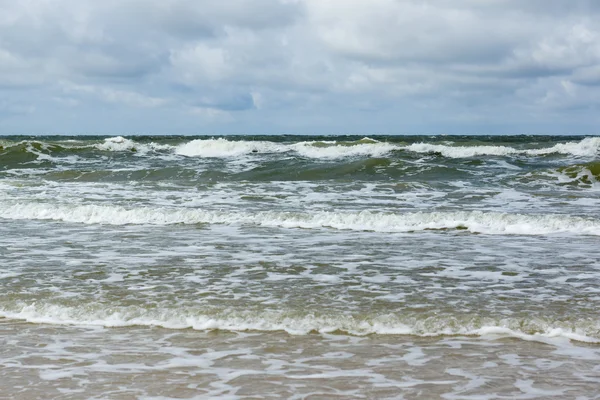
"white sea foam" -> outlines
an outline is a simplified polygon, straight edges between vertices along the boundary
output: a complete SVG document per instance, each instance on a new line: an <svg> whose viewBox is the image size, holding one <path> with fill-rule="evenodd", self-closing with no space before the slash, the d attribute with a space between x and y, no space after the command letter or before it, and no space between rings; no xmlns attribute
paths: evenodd
<svg viewBox="0 0 600 400"><path fill-rule="evenodd" d="M343 230L389 232L407 232L427 230L460 229L475 233L527 235L541 235L565 233L579 235L600 235L600 220L557 214L516 214L474 211L440 212L384 213L366 211L358 212L294 212L264 211L260 212L220 211L188 208L144 207L127 208L119 206L101 205L80 205L37 203L23 202L19 203L3 202L0 206L0 218L13 219L55 220L75 223L116 225L135 224L161 225L178 224L246 224L260 226L309 229L330 228Z"/></svg>
<svg viewBox="0 0 600 400"><path fill-rule="evenodd" d="M312 158L334 159L338 158L358 156L362 156L379 157L387 154L399 148L398 146L388 143L381 142L369 143L361 143L349 145L338 145L316 146L314 142L300 142L290 146L294 150L303 157Z"/></svg>
<svg viewBox="0 0 600 400"><path fill-rule="evenodd" d="M510 147L500 146L453 146L425 143L415 143L406 147L407 150L419 153L439 153L446 157L453 158L461 158L472 157L482 155L490 155L501 156L517 154L518 150Z"/></svg>
<svg viewBox="0 0 600 400"><path fill-rule="evenodd" d="M536 149L526 150L526 154L533 155L541 155L557 153L560 154L569 154L577 156L596 156L600 151L600 137L589 137L577 142L559 143L549 148L541 149Z"/></svg>
<svg viewBox="0 0 600 400"><path fill-rule="evenodd" d="M132 140L128 139L127 139L120 136L116 137L107 138L103 143L97 145L96 147L101 150L110 151L123 151L135 149L137 143Z"/></svg>
<svg viewBox="0 0 600 400"><path fill-rule="evenodd" d="M125 138L121 136L106 138L103 143L97 144L95 146L98 150L119 152L128 151L135 151L143 154L151 151L162 150L168 150L173 147L169 145L164 145L153 143L139 143L133 140Z"/></svg>
<svg viewBox="0 0 600 400"><path fill-rule="evenodd" d="M285 146L277 143L264 141L233 141L221 138L216 139L197 139L177 146L175 150L176 154L192 157L206 157L223 158L234 157L254 153L278 153L290 150Z"/></svg>
<svg viewBox="0 0 600 400"><path fill-rule="evenodd" d="M481 318L476 316L458 319L452 316L445 316L417 318L391 314L355 317L347 314L322 314L279 311L242 311L230 309L211 313L205 313L199 309L195 310L167 309L147 309L137 306L115 306L93 305L68 306L36 302L28 304L0 304L0 317L36 323L62 325L82 325L112 327L135 326L157 326L170 329L219 330L234 331L283 331L296 335L302 335L314 332L324 333L341 332L359 336L372 334L393 335L413 335L426 337L459 335L513 337L525 340L546 342L553 339L564 339L593 343L600 343L598 335L599 323L587 320L566 323L555 321Z"/></svg>
<svg viewBox="0 0 600 400"><path fill-rule="evenodd" d="M600 151L600 137L589 137L577 142L559 143L551 147L535 149L521 149L505 146L482 145L476 146L464 146L448 144L414 143L406 146L365 138L355 143L345 143L334 141L306 141L294 143L281 143L265 141L232 140L224 138L204 139L196 139L175 146L152 143L141 143L119 136L105 139L103 143L93 145L99 149L105 151L136 151L144 154L151 151L168 150L180 155L191 157L214 158L231 158L256 153L262 154L291 152L307 158L330 159L359 156L381 157L395 150L402 149L419 153L439 153L446 157L453 158L460 158L489 155L494 156L528 155L535 156L554 154L564 154L585 157L597 156Z"/></svg>
<svg viewBox="0 0 600 400"><path fill-rule="evenodd" d="M591 157L598 155L600 148L600 137L590 137L577 142L560 143L548 148L534 149L517 149L512 147L502 146L451 146L438 144L422 143L416 143L405 147L406 150L421 153L439 153L446 157L453 158L463 158L484 155L500 156L521 155L531 155L535 156L553 154L568 154L576 156Z"/></svg>
<svg viewBox="0 0 600 400"><path fill-rule="evenodd" d="M264 141L236 141L219 138L217 139L197 139L177 146L175 150L176 154L192 157L209 157L222 158L237 157L254 153L276 153L291 152L309 158L318 158L328 159L358 156L381 156L397 148L395 145L373 141L372 143L338 144L334 141L328 142L300 142L292 144L287 144Z"/></svg>

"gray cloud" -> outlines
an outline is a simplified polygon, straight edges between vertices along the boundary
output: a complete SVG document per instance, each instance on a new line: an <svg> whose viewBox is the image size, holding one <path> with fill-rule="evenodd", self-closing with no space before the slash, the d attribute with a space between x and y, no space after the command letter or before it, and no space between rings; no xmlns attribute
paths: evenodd
<svg viewBox="0 0 600 400"><path fill-rule="evenodd" d="M80 114L95 119L100 132L116 128L102 121L107 119L93 116L98 103L121 107L114 120L140 131L166 127L155 121L178 118L177 130L194 132L198 125L225 132L264 131L309 132L369 128L369 123L392 132L439 130L443 127L466 132L480 130L485 123L507 130L536 127L541 131L571 123L588 130L598 119L600 72L600 30L595 22L600 18L600 3L590 0L538 0L440 1L356 0L233 0L225 3L185 0L146 1L138 0L34 0L23 2L0 0L0 88L19 100L19 110L38 116L37 121L53 122L52 116ZM5 106L0 118L11 118L10 130L33 130L32 118ZM76 130L81 117L72 117L69 124L56 120L56 129ZM139 116L127 121L126 109ZM506 114L510 114L514 125L506 125Z"/></svg>

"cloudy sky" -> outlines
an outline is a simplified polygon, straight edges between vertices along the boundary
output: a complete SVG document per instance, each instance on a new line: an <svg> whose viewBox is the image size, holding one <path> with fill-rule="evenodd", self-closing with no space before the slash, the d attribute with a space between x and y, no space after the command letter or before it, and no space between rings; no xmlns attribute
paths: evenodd
<svg viewBox="0 0 600 400"><path fill-rule="evenodd" d="M101 134L352 133L600 133L600 0L357 0L0 0L0 134L96 133Z"/></svg>

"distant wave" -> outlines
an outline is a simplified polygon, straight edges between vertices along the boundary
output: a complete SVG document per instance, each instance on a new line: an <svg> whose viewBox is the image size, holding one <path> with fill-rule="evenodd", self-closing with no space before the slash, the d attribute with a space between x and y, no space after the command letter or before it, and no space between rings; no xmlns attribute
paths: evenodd
<svg viewBox="0 0 600 400"><path fill-rule="evenodd" d="M404 149L419 153L439 153L445 157L454 158L465 158L485 155L496 156L507 156L522 155L539 156L553 154L568 154L576 156L593 156L598 155L600 148L600 137L594 137L590 138L586 138L578 142L574 142L560 143L548 148L532 149L520 149L504 146L453 146L437 144L421 143L417 143L409 145Z"/></svg>
<svg viewBox="0 0 600 400"><path fill-rule="evenodd" d="M234 157L254 153L279 153L289 151L289 148L285 145L273 142L261 141L232 141L221 138L216 139L198 139L176 146L174 151L178 154L190 157L206 157L223 158Z"/></svg>
<svg viewBox="0 0 600 400"><path fill-rule="evenodd" d="M113 151L117 152L121 151L133 151L143 153L160 150L171 150L172 146L164 144L165 145L158 144L153 142L149 143L139 143L133 140L118 136L116 137L108 138L102 143L94 145L97 149L105 151Z"/></svg>
<svg viewBox="0 0 600 400"><path fill-rule="evenodd" d="M462 145L449 142L442 144L421 142L409 144L395 143L368 138L352 141L299 141L294 143L263 140L242 140L223 138L195 139L176 144L149 142L141 142L120 136L105 139L99 143L86 144L84 140L73 144L62 141L58 143L49 143L37 141L4 142L0 147L0 159L25 151L39 160L53 160L48 156L59 154L64 156L72 152L82 156L82 150L91 149L106 152L129 152L144 155L151 155L157 152L189 157L206 158L224 158L228 159L256 154L280 154L285 153L311 159L338 159L350 157L382 157L398 151L420 154L434 154L449 158L465 158L481 156L541 156L559 154L583 157L593 157L600 154L600 137L590 137L574 142L557 143L549 147L525 149L507 146L493 145ZM30 161L32 159L22 157L17 160Z"/></svg>
<svg viewBox="0 0 600 400"><path fill-rule="evenodd" d="M371 140L370 142L360 141L352 143L322 142L311 141L286 144L264 141L233 141L220 138L218 139L199 139L177 146L174 151L178 154L193 157L232 157L257 153L261 154L270 153L280 153L291 152L307 158L330 159L354 156L379 156L389 153L399 147L391 144Z"/></svg>
<svg viewBox="0 0 600 400"><path fill-rule="evenodd" d="M336 158L360 156L378 157L383 156L399 148L398 146L389 143L381 142L342 144L336 144L323 146L319 146L314 142L301 142L290 146L303 157L312 158Z"/></svg>
<svg viewBox="0 0 600 400"><path fill-rule="evenodd" d="M425 143L416 143L405 145L383 142L368 138L353 142L323 141L305 141L289 144L265 141L228 140L224 138L212 139L197 139L172 147L173 151L178 154L190 157L232 157L256 153L276 153L293 152L308 158L339 158L357 156L383 156L397 150L404 150L419 153L437 153L450 158L466 158L484 155L499 156L527 155L532 156L539 156L553 154L562 154L578 156L596 156L600 150L600 137L590 137L577 142L559 143L547 148L531 149L521 149L505 146L460 146ZM121 151L147 147L157 149L156 144L144 145L138 145L134 141L120 137L106 139L98 148L105 150ZM168 149L169 145L164 145L159 149Z"/></svg>
<svg viewBox="0 0 600 400"><path fill-rule="evenodd" d="M516 337L525 340L543 341L554 338L561 338L592 343L600 343L600 322L587 319L565 321L537 318L528 319L483 317L476 315L435 315L409 314L353 315L330 312L326 313L268 310L261 311L228 309L219 310L193 309L174 307L146 309L139 306L122 306L95 304L84 304L77 306L38 303L0 303L0 317L38 323L64 325L86 325L110 327L137 326L157 326L170 329L220 330L231 331L284 331L298 336L314 332L325 333L340 332L358 336L374 334L395 335L410 335L426 337L463 335L480 336L490 335Z"/></svg>
<svg viewBox="0 0 600 400"><path fill-rule="evenodd" d="M130 208L108 205L79 205L49 204L24 202L0 204L0 218L13 219L55 220L75 223L116 225L133 224L165 225L172 224L246 224L258 226L308 229L329 228L343 230L387 232L408 232L429 230L457 229L475 233L525 235L541 235L566 233L576 235L600 235L600 221L592 219L556 214L516 214L474 211L438 212L386 213L364 211L360 212L315 212L311 213L267 211L253 213L233 211L219 211L185 208L135 207Z"/></svg>

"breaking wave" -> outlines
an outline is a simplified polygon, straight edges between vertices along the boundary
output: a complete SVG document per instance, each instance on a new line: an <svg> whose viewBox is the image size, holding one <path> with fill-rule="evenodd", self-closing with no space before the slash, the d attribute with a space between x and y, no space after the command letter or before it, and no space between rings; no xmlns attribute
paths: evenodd
<svg viewBox="0 0 600 400"><path fill-rule="evenodd" d="M186 208L142 207L130 208L108 205L79 205L23 203L3 203L0 212L0 218L20 220L54 220L74 223L115 225L136 224L161 225L178 224L227 224L238 225L243 224L268 227L297 228L311 229L328 228L342 230L388 232L412 232L416 231L457 229L474 233L520 235L539 235L567 233L577 235L600 235L600 220L557 214L516 214L474 211L385 213L365 211L359 212L316 212L312 213L300 212L264 211L255 213L232 211L220 211Z"/></svg>
<svg viewBox="0 0 600 400"><path fill-rule="evenodd" d="M74 306L52 304L20 302L0 305L0 317L36 323L63 325L85 325L109 327L138 326L154 326L172 329L216 330L235 331L283 331L295 335L303 335L316 332L321 333L340 332L360 336L373 334L396 335L413 335L422 337L465 335L477 336L492 335L516 337L525 340L545 340L551 338L564 338L583 342L600 343L600 323L589 319L579 320L559 321L536 318L527 319L486 317L477 315L441 315L403 314L357 315L332 312L324 313L276 310L238 310L229 308L221 310L173 307L148 309L138 306L120 306L96 304L85 304Z"/></svg>
<svg viewBox="0 0 600 400"><path fill-rule="evenodd" d="M534 149L520 149L504 146L452 146L439 144L421 143L415 143L406 147L407 150L419 153L438 153L445 157L454 158L464 158L487 155L494 156L508 156L521 155L538 156L554 154L562 154L586 157L592 157L597 155L600 151L600 137L590 137L577 142L560 143L548 148Z"/></svg>
<svg viewBox="0 0 600 400"><path fill-rule="evenodd" d="M360 143L319 145L319 142L301 142L290 146L303 157L312 158L335 158L359 156L380 157L400 148L398 146L390 143L382 142L361 142Z"/></svg>
<svg viewBox="0 0 600 400"><path fill-rule="evenodd" d="M339 143L334 141L326 142L309 141L287 144L265 141L228 140L223 138L217 139L197 139L177 146L175 150L177 154L190 157L221 158L226 158L252 154L252 153L267 154L291 152L306 158L329 159L357 156L380 156L388 153L398 148L396 145L364 139L356 142Z"/></svg>
<svg viewBox="0 0 600 400"><path fill-rule="evenodd" d="M103 143L94 145L98 150L120 152L125 151L138 152L144 154L152 151L171 150L172 146L164 144L158 144L153 142L149 143L141 143L119 136L105 139Z"/></svg>
<svg viewBox="0 0 600 400"><path fill-rule="evenodd" d="M600 150L600 137L590 137L577 142L558 143L550 147L537 149L521 149L505 146L464 146L424 143L416 143L405 145L387 142L382 142L368 138L353 142L323 141L303 141L291 144L263 141L230 140L222 138L214 139L198 139L176 146L174 150L176 154L192 157L233 157L255 153L263 154L292 152L305 158L329 159L358 156L380 157L395 151L403 150L418 153L436 153L449 158L466 158L478 156L512 156L519 155L540 156L554 154L560 154L587 157L597 155ZM134 143L128 146L133 147Z"/></svg>
<svg viewBox="0 0 600 400"><path fill-rule="evenodd" d="M287 147L278 143L262 141L232 141L221 138L216 139L197 139L180 145L175 148L176 154L192 157L212 157L217 158L221 157L226 158L239 156L254 153L278 153L288 151Z"/></svg>
<svg viewBox="0 0 600 400"><path fill-rule="evenodd" d="M311 159L341 159L351 157L381 157L400 152L406 152L420 154L434 154L449 158L467 158L481 156L542 156L556 154L568 155L580 157L593 157L600 154L600 137L588 137L578 141L559 143L543 148L522 148L499 145L462 145L460 141L456 142L432 143L423 142L407 144L402 141L403 137L394 137L379 141L375 139L365 138L358 140L333 140L329 141L319 140L291 141L249 140L238 137L234 138L168 139L161 142L161 138L150 140L117 136L104 139L100 142L91 143L81 140L72 142L66 141L57 141L24 140L16 142L4 141L0 144L0 156L7 165L12 157L18 162L29 162L33 160L52 160L51 156L59 154L64 158L75 153L85 159L88 150L107 152L124 152L151 155L156 153L198 158L223 158L228 159L256 154L285 154Z"/></svg>

